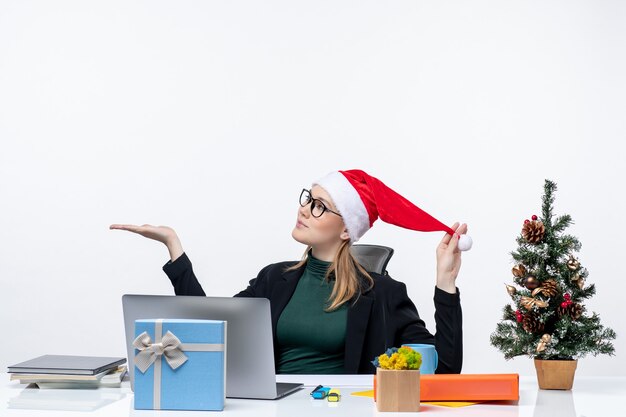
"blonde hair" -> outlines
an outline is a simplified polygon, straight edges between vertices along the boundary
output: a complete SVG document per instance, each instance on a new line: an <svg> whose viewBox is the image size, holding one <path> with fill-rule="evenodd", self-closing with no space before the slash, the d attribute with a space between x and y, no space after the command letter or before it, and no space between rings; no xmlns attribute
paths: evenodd
<svg viewBox="0 0 626 417"><path fill-rule="evenodd" d="M344 304L357 296L357 300L361 292L361 287L359 277L357 271L361 273L368 282L370 290L373 286L375 282L368 272L361 266L353 255L350 249L349 240L344 240L338 250L325 275L324 279L329 282L331 273L335 273L335 284L330 295L328 300L331 304L324 310L329 312L337 309ZM308 246L301 260L296 264L285 269L286 272L300 268L306 264L311 246Z"/></svg>

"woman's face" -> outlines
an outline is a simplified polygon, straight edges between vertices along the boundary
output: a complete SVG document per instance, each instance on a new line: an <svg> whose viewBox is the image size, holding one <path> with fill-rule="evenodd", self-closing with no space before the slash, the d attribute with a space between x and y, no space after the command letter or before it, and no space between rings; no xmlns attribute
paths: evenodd
<svg viewBox="0 0 626 417"><path fill-rule="evenodd" d="M331 247L338 246L344 240L349 239L349 235L343 221L342 217L326 210L320 217L314 217L311 212L312 201L305 206L299 208L296 225L292 232L292 236L296 241L314 247ZM339 212L325 189L318 185L314 185L311 189L312 198L321 200L327 208L335 212Z"/></svg>

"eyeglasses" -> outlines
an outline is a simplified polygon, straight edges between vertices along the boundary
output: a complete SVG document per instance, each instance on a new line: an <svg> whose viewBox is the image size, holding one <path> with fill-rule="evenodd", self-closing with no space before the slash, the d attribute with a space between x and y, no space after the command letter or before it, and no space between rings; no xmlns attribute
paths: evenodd
<svg viewBox="0 0 626 417"><path fill-rule="evenodd" d="M321 200L313 198L310 191L311 190L303 189L300 195L299 203L303 207L307 206L310 203L312 203L311 208L311 212L312 216L318 218L324 214L327 211L342 217L340 214L326 207L324 203Z"/></svg>

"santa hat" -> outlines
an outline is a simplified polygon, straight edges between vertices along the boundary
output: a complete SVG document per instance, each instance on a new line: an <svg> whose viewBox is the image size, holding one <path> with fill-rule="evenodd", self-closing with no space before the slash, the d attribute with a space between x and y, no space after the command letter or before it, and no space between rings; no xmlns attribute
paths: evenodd
<svg viewBox="0 0 626 417"><path fill-rule="evenodd" d="M444 231L453 236L455 231L430 215L388 187L376 178L369 175L363 171L354 169L354 170L341 170L332 172L312 183L323 187L329 194L342 217L350 236L350 244L357 242L379 217L385 222L412 230L428 232L433 231ZM458 244L459 249L463 251L471 249L472 241L468 235L461 235Z"/></svg>

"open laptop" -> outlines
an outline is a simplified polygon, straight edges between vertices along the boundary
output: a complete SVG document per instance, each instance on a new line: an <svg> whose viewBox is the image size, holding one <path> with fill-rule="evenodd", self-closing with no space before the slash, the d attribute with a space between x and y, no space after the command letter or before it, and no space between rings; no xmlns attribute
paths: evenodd
<svg viewBox="0 0 626 417"><path fill-rule="evenodd" d="M297 391L304 386L299 383L276 383L270 307L269 299L261 298L226 297L134 295L125 294L122 298L127 350L131 388L134 392L134 349L132 345L134 338L134 320L139 319L153 319L157 318L178 319L206 319L227 321L226 350L226 396L233 398L266 399L276 399Z"/></svg>

